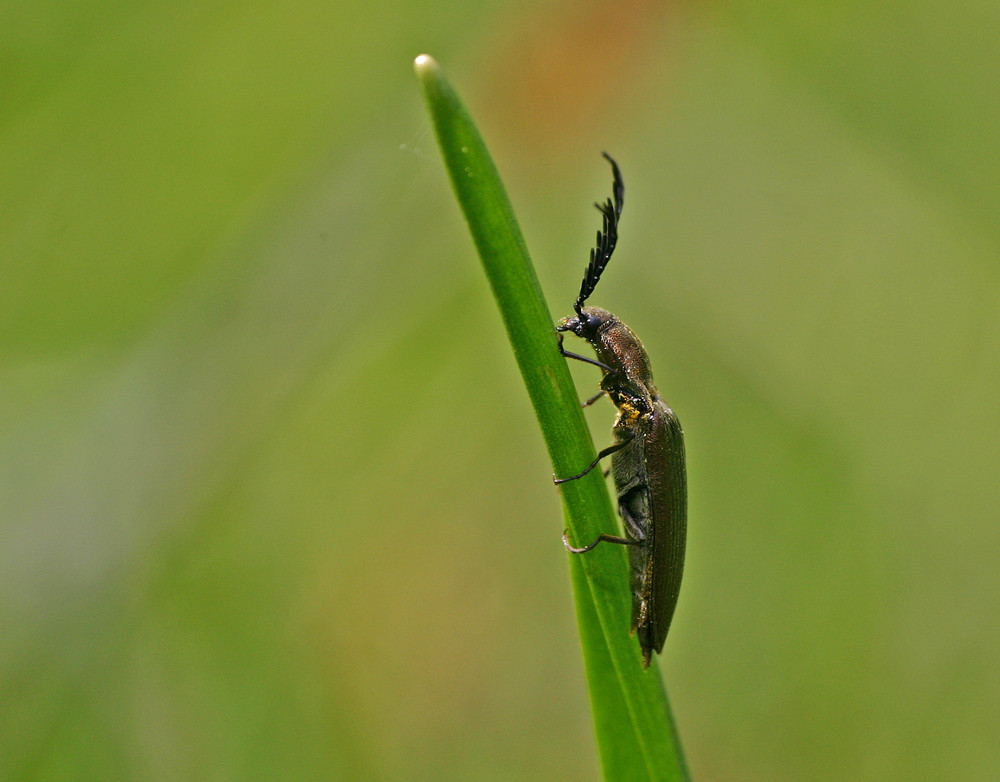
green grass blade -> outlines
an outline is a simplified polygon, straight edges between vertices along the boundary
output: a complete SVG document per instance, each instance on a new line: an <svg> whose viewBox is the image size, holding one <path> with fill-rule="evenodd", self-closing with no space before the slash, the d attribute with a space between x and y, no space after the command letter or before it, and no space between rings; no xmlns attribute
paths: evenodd
<svg viewBox="0 0 1000 782"><path fill-rule="evenodd" d="M414 63L451 181L488 277L544 436L555 474L572 475L594 459L595 451L566 362L559 352L552 319L544 299L519 228L494 163L467 111L431 56L421 55ZM598 744L605 778L617 780L688 780L688 776L656 662L643 671L637 642L629 633L630 602L625 551L617 546L601 546L581 557L571 556L571 571ZM584 478L560 486L566 523L573 541L593 540L600 532L618 528L605 482L597 469Z"/></svg>

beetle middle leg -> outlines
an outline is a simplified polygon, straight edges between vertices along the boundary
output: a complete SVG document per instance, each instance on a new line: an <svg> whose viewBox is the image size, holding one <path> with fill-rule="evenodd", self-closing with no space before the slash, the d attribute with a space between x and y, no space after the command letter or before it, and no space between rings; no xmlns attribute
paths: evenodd
<svg viewBox="0 0 1000 782"><path fill-rule="evenodd" d="M588 545L578 548L571 545L568 540L568 530L564 530L562 538L566 549L572 553L580 554L591 550L601 542L606 542L631 546L640 546L641 542L628 538L602 533L598 538Z"/></svg>
<svg viewBox="0 0 1000 782"><path fill-rule="evenodd" d="M616 443L601 450L591 464L578 474L565 478L558 478L553 476L554 483L558 485L563 483L581 478L592 470L604 458L624 448L631 440Z"/></svg>
<svg viewBox="0 0 1000 782"><path fill-rule="evenodd" d="M556 485L578 479L590 472L604 458L624 448L631 443L635 436L635 432L628 430L618 430L618 437L626 438L601 450L593 461L584 470L577 474L566 478L558 478L553 475L553 480Z"/></svg>

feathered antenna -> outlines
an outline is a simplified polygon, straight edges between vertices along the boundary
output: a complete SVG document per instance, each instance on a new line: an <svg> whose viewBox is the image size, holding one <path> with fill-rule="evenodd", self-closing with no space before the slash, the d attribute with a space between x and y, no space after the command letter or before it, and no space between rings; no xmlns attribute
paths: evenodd
<svg viewBox="0 0 1000 782"><path fill-rule="evenodd" d="M616 246L618 235L617 231L619 219L622 211L624 196L624 186L620 170L616 162L604 151L601 155L611 164L613 172L613 203L610 197L602 204L593 204L603 215L603 228L597 232L596 247L591 250L589 263L582 282L579 296L574 305L574 309L578 316L582 314L582 306L595 288Z"/></svg>

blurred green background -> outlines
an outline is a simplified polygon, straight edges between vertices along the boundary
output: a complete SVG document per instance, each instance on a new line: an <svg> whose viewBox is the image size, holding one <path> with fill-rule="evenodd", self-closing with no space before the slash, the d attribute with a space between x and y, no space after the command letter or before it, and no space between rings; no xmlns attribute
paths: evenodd
<svg viewBox="0 0 1000 782"><path fill-rule="evenodd" d="M618 312L647 343L662 392L686 426L691 502L686 586L661 664L695 780L994 780L1000 777L1000 458L1000 69L1000 17L993 2L715 2L318 3L314 1L4 3L0 15L0 772L8 779L564 780L599 777L560 530L560 506L532 413L436 149L410 64L421 51L435 55L477 119L506 182L555 316L568 314L599 219L591 204L610 192L604 148L622 164L628 194L618 253L593 302ZM609 442L610 405L588 411L598 447ZM582 398L596 389L597 371L574 367Z"/></svg>

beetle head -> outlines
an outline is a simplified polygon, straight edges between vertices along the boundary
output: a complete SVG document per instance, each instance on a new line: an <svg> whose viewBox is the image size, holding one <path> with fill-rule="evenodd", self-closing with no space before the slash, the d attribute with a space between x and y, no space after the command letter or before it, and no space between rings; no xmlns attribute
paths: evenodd
<svg viewBox="0 0 1000 782"><path fill-rule="evenodd" d="M586 340L594 342L603 325L615 317L608 311L598 307L586 307L579 310L577 315L563 318L555 329L561 332L569 331Z"/></svg>

